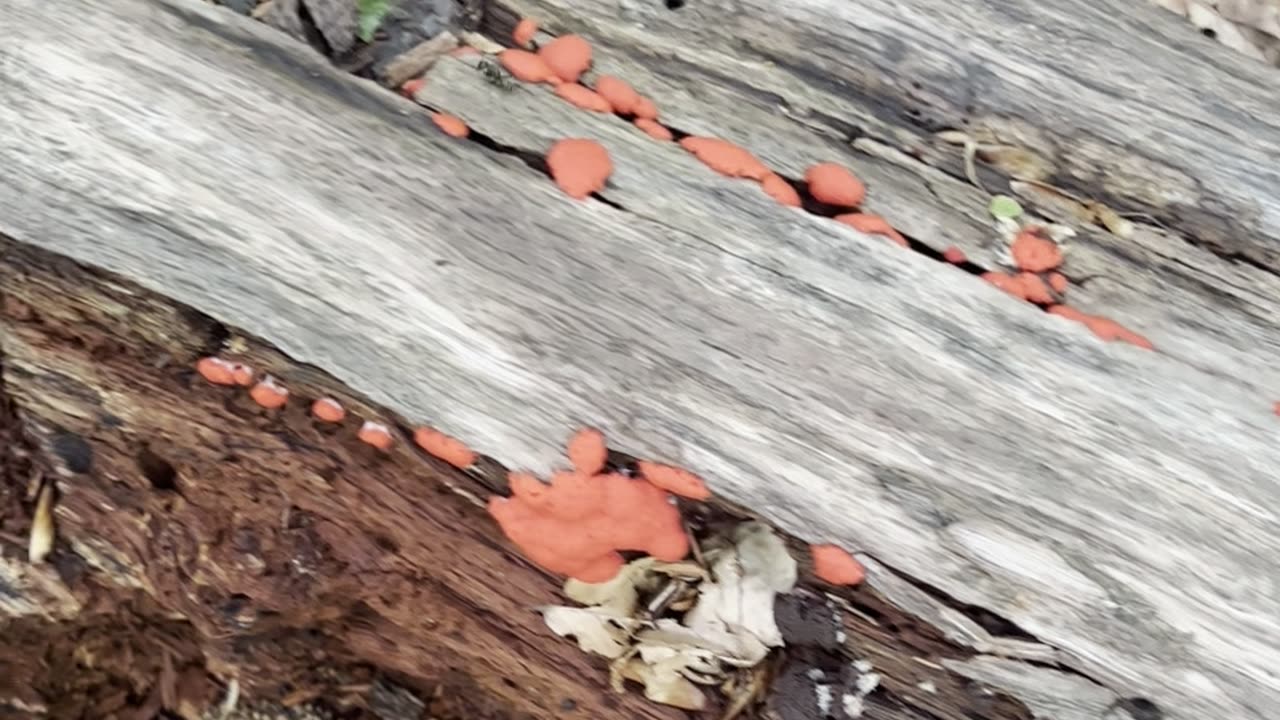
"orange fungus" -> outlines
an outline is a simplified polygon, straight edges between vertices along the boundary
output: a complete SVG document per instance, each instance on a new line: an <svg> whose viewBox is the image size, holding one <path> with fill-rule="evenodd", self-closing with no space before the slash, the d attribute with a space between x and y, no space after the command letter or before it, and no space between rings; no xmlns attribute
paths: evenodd
<svg viewBox="0 0 1280 720"><path fill-rule="evenodd" d="M568 442L567 453L574 468L577 472L590 476L601 472L605 465L607 457L607 448L603 434L598 430L591 428L585 428L576 432Z"/></svg>
<svg viewBox="0 0 1280 720"><path fill-rule="evenodd" d="M638 118L653 120L657 120L659 113L657 106L651 99L642 96L637 100L632 109L633 114Z"/></svg>
<svg viewBox="0 0 1280 720"><path fill-rule="evenodd" d="M511 49L500 52L499 59L501 65L514 77L522 82L535 83L551 82L559 79L540 55L524 50Z"/></svg>
<svg viewBox="0 0 1280 720"><path fill-rule="evenodd" d="M1021 270L1032 272L1045 272L1053 270L1061 265L1063 261L1061 251L1057 244L1031 230L1022 230L1016 237L1011 247L1011 252L1016 266Z"/></svg>
<svg viewBox="0 0 1280 720"><path fill-rule="evenodd" d="M718 138L689 136L681 140L679 144L709 167L721 174L732 177L741 177L762 181L772 173L762 162L747 150L730 142Z"/></svg>
<svg viewBox="0 0 1280 720"><path fill-rule="evenodd" d="M843 166L835 163L819 163L807 169L805 179L808 184L810 194L817 200L826 204L847 207L858 207L865 198L865 185Z"/></svg>
<svg viewBox="0 0 1280 720"><path fill-rule="evenodd" d="M944 260L949 263L958 265L967 262L967 258L964 252L959 248L955 246L948 246L942 253Z"/></svg>
<svg viewBox="0 0 1280 720"><path fill-rule="evenodd" d="M1048 277L1048 284L1056 293L1060 294L1065 293L1069 285L1067 278L1063 275L1055 272L1050 274Z"/></svg>
<svg viewBox="0 0 1280 720"><path fill-rule="evenodd" d="M885 236L902 247L909 247L908 241L899 233L881 216L869 213L850 213L834 216L836 221L849 226L863 233Z"/></svg>
<svg viewBox="0 0 1280 720"><path fill-rule="evenodd" d="M459 138L466 138L469 134L469 129L465 122L453 115L442 113L431 113L431 120L446 134L452 137Z"/></svg>
<svg viewBox="0 0 1280 720"><path fill-rule="evenodd" d="M311 407L311 414L317 419L323 422L332 423L340 423L345 417L345 411L341 405L335 400L331 398L321 398L314 401Z"/></svg>
<svg viewBox="0 0 1280 720"><path fill-rule="evenodd" d="M221 385L239 385L234 375L234 364L220 358L211 356L202 358L196 363L196 370L205 380L211 383Z"/></svg>
<svg viewBox="0 0 1280 720"><path fill-rule="evenodd" d="M710 491L702 479L693 473L683 469L667 465L641 460L637 464L641 476L650 483L671 493L694 500L705 500L711 496Z"/></svg>
<svg viewBox="0 0 1280 720"><path fill-rule="evenodd" d="M231 363L231 368L233 379L237 385L248 387L253 384L255 376L254 370L250 366L239 363Z"/></svg>
<svg viewBox="0 0 1280 720"><path fill-rule="evenodd" d="M580 108L590 111L602 113L613 113L613 107L603 96L592 90L577 83L566 82L557 86L555 90L556 94L563 99Z"/></svg>
<svg viewBox="0 0 1280 720"><path fill-rule="evenodd" d="M818 578L833 585L857 585L865 579L865 567L849 553L836 545L826 544L811 545L811 551L814 567L814 571Z"/></svg>
<svg viewBox="0 0 1280 720"><path fill-rule="evenodd" d="M411 99L415 97L418 92L425 86L426 82L424 78L419 77L407 81L402 84L399 91L406 97Z"/></svg>
<svg viewBox="0 0 1280 720"><path fill-rule="evenodd" d="M518 47L526 47L533 39L538 29L538 23L534 20L530 18L522 18L516 25L513 31L512 37L514 44Z"/></svg>
<svg viewBox="0 0 1280 720"><path fill-rule="evenodd" d="M579 78L591 65L592 51L590 44L580 36L571 34L556 38L540 48L538 54L555 75L566 82L577 82Z"/></svg>
<svg viewBox="0 0 1280 720"><path fill-rule="evenodd" d="M250 389L250 396L252 400L263 408L276 409L285 405L288 397L287 389L279 385L270 376L266 376Z"/></svg>
<svg viewBox="0 0 1280 720"><path fill-rule="evenodd" d="M566 139L555 142L545 158L554 182L567 194L576 199L583 199L592 193L602 190L613 169L612 163L608 153L598 142L588 139Z"/></svg>
<svg viewBox="0 0 1280 720"><path fill-rule="evenodd" d="M650 119L637 117L634 121L635 126L640 129L652 138L662 141L671 141L675 138L670 130L656 121Z"/></svg>
<svg viewBox="0 0 1280 720"><path fill-rule="evenodd" d="M554 473L549 485L527 474L512 473L510 477L511 497L491 497L487 508L507 537L532 561L545 569L591 583L603 582L613 577L624 564L619 551L627 550L643 552L665 562L675 562L684 558L689 549L678 508L670 502L668 494L650 483L616 474L590 476L575 472Z"/></svg>
<svg viewBox="0 0 1280 720"><path fill-rule="evenodd" d="M476 462L478 455L459 440L431 428L424 427L417 429L414 433L414 441L425 452L462 470L470 467Z"/></svg>
<svg viewBox="0 0 1280 720"><path fill-rule="evenodd" d="M357 433L357 438L361 441L378 449L384 451L390 449L394 443L393 438L388 427L381 423L370 421L365 421Z"/></svg>
<svg viewBox="0 0 1280 720"><path fill-rule="evenodd" d="M595 91L605 98L618 114L629 115L634 114L636 106L640 103L642 97L626 82L612 75L602 75L596 80Z"/></svg>
<svg viewBox="0 0 1280 720"><path fill-rule="evenodd" d="M775 174L770 174L761 183L763 190L782 205L793 207L801 207L802 202L798 193L786 180Z"/></svg>
<svg viewBox="0 0 1280 720"><path fill-rule="evenodd" d="M1124 327L1115 321L1101 316L1089 315L1075 308L1065 305L1055 305L1048 308L1047 312L1084 324L1095 336L1107 342L1116 341L1126 342L1147 350L1154 350L1153 344L1145 337Z"/></svg>

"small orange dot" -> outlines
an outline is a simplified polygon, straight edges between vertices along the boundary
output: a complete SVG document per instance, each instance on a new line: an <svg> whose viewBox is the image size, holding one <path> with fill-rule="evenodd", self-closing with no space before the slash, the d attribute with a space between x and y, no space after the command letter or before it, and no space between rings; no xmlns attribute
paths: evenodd
<svg viewBox="0 0 1280 720"><path fill-rule="evenodd" d="M407 98L413 99L416 95L426 84L426 80L420 77L409 80L402 84L399 91Z"/></svg>
<svg viewBox="0 0 1280 720"><path fill-rule="evenodd" d="M329 398L321 398L314 401L311 408L312 415L318 420L329 423L340 423L345 417L345 411L341 405L336 400Z"/></svg>
<svg viewBox="0 0 1280 720"><path fill-rule="evenodd" d="M357 434L357 438L363 442L383 451L389 450L393 444L393 438L387 426L383 424L371 421L365 421Z"/></svg>
<svg viewBox="0 0 1280 720"><path fill-rule="evenodd" d="M857 585L865 579L865 567L849 553L836 545L827 544L811 545L811 550L815 573L819 579L834 585Z"/></svg>
<svg viewBox="0 0 1280 720"><path fill-rule="evenodd" d="M277 384L271 376L266 376L251 388L250 393L251 399L263 408L270 409L276 409L285 405L288 397L288 390Z"/></svg>
<svg viewBox="0 0 1280 720"><path fill-rule="evenodd" d="M538 23L534 20L530 18L523 18L517 24L514 29L512 38L516 46L521 47L526 47L533 39L538 30Z"/></svg>
<svg viewBox="0 0 1280 720"><path fill-rule="evenodd" d="M958 265L966 262L967 258L964 252L959 248L955 246L948 246L943 252L943 259L950 263Z"/></svg>
<svg viewBox="0 0 1280 720"><path fill-rule="evenodd" d="M214 357L206 357L200 359L196 364L196 370L205 380L211 383L221 385L234 385L238 384L235 377L233 365L220 358Z"/></svg>
<svg viewBox="0 0 1280 720"><path fill-rule="evenodd" d="M431 113L431 120L446 134L452 137L459 138L466 138L469 134L469 129L463 120L455 116L443 113Z"/></svg>

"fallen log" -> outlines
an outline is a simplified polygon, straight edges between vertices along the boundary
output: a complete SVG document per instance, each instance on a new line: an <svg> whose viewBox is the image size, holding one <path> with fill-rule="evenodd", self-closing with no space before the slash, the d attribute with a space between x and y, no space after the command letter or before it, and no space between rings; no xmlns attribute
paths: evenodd
<svg viewBox="0 0 1280 720"><path fill-rule="evenodd" d="M481 508L502 486L451 469L410 448L407 431L425 423L465 440L495 464L546 472L573 428L595 425L625 452L691 467L711 483L721 513L761 517L802 542L833 542L860 553L870 586L841 594L849 657L870 659L885 678L870 712L889 717L1259 718L1280 694L1270 672L1279 645L1268 558L1277 548L1274 498L1276 369L1275 177L1251 168L1280 146L1280 131L1249 110L1280 101L1263 71L1204 41L1148 42L1157 62L1118 58L1120 37L1092 5L1062 0L995 22L995 3L912 1L913 16L865 2L850 16L827 3L650 11L604 3L507 2L489 9L495 36L518 14L537 14L555 32L580 31L597 43L596 64L656 98L671 128L738 141L791 181L815 160L844 161L868 182L869 206L911 238L917 253L769 199L755 184L714 175L674 144L660 144L613 116L582 113L540 86L492 84L468 56L435 62L418 102L466 120L473 142L441 135L415 104L337 71L304 46L251 21L180 0L43 3L19 0L0 10L18 44L0 48L0 122L4 388L34 467L7 479L6 538L26 534L31 477L56 476L58 539L51 566L24 566L5 551L5 625L28 638L42 622L98 628L126 601L135 620L174 623L156 672L175 678L198 664L263 696L337 681L316 675L315 664L371 665L427 696L443 687L462 704L434 716L675 716L670 709L610 691L604 667L545 629L532 608L555 601L557 581L518 556ZM1067 265L1073 305L1112 316L1152 339L1156 352L1108 343L926 255L957 245L979 269L994 269L1004 249L984 215L989 195L965 180L963 152L935 134L961 128L984 159L982 184L1011 188L1044 216L1079 228ZM295 399L339 398L353 418L336 429L316 425L297 401L274 413L197 378L195 360L228 350L284 382ZM611 152L615 173L596 199L571 201L544 177L546 149L565 136L595 137ZM20 653L5 656L7 703L37 708L50 681ZM1078 84L1071 92L993 82L1015 55L1021 77L1054 70ZM1096 225L1096 201L1158 219L1118 235ZM1081 43L1088 61L1063 70L1051 42L1011 43L1034 30ZM406 431L388 455L358 442L359 417ZM1109 11L1172 38L1184 29L1137 4ZM1154 78L1142 93L1089 93L1149 63ZM117 700L88 695L72 716L88 716Z"/></svg>

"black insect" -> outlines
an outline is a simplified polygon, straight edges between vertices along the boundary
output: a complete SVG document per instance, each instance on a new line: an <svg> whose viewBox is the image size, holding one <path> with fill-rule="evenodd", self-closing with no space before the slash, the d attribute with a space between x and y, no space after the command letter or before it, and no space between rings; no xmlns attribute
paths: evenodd
<svg viewBox="0 0 1280 720"><path fill-rule="evenodd" d="M477 70L484 76L487 82L500 88L505 91L510 91L516 86L512 78L499 64L493 57L486 56L481 57L477 66Z"/></svg>

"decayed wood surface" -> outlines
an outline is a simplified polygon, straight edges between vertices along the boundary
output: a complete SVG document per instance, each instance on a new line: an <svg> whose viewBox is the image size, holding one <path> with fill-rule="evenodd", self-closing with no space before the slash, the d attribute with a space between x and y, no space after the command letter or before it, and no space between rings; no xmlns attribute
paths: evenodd
<svg viewBox="0 0 1280 720"><path fill-rule="evenodd" d="M270 30L192 4L123 0L110 6L18 0L0 11L23 45L3 48L0 232L105 269L245 329L409 417L450 431L509 464L546 468L570 427L594 423L635 451L698 469L726 499L753 508L802 538L836 540L959 599L1002 615L1049 646L1063 666L1086 673L1120 697L1145 696L1175 719L1212 713L1260 719L1280 695L1273 673L1280 643L1271 559L1277 551L1275 418L1268 411L1276 380L1262 358L1277 342L1263 268L1235 266L1152 233L1123 244L1103 238L1088 257L1166 258L1131 282L1199 291L1151 297L1186 316L1147 314L1100 291L1092 302L1154 338L1161 354L1099 344L1075 327L1016 303L973 278L816 217L774 206L755 187L716 178L674 148L658 146L614 121L561 113L540 88L487 98L456 60L437 64L430 102L455 108L495 140L539 153L557 133L592 133L609 147L618 168L605 196L621 207L570 201L518 159L436 134L412 105L342 75ZM1168 111L1148 126L1168 143L1134 151L1170 181L1084 172L1113 156L1107 143L1147 143L1083 89L1074 110L1045 98L991 109L1078 142L1057 147L1061 173L1108 180L1107 196L1140 198L1153 187L1170 194L1154 208L1206 242L1223 242L1213 229L1244 227L1239 250L1264 266L1274 260L1274 180L1261 165L1252 191L1239 170L1275 147L1280 133L1247 110L1274 92L1255 71L1202 46L1172 52L1140 99ZM928 242L957 222L971 238L984 201L968 207L954 178L917 164L858 159L878 210ZM728 114L718 98L736 93L737 71L676 100L634 78L683 130L731 136L771 116L746 98ZM1002 25L983 24L980 2L932 16L933 3L915 0L916 17L889 17L877 4L858 4L862 26L971 29L964 42L939 37L936 47L965 47L968 73L994 72L1000 58L982 54ZM839 41L831 7L805 2L792 9L737 7L735 36L762 39L814 27L797 49ZM694 65L725 59L673 31L666 46L613 44L603 22L600 65L633 69L684 53ZM1204 115L1178 99L1204 76L1232 97L1212 143L1186 147ZM1124 76L1117 48L1069 70L1082 83ZM848 16L850 45L825 62L835 77L870 77L871 70L842 69L861 26ZM809 72L777 58L759 73L789 88ZM736 137L792 175L804 156L773 155L764 137ZM563 15L563 29L582 29L610 4L592 2ZM1010 668L976 661L965 666L974 676L1010 678ZM1053 36L1019 66L1048 68ZM871 63L887 80L909 82L900 65ZM1045 21L1072 26L1060 2L1041 12ZM1217 358L1187 350L1204 341L1233 349ZM633 16L623 12L618 31L646 41ZM822 138L796 125L785 138L817 144ZM910 226L913 209L926 215L935 235ZM919 39L895 56L916 59Z"/></svg>

